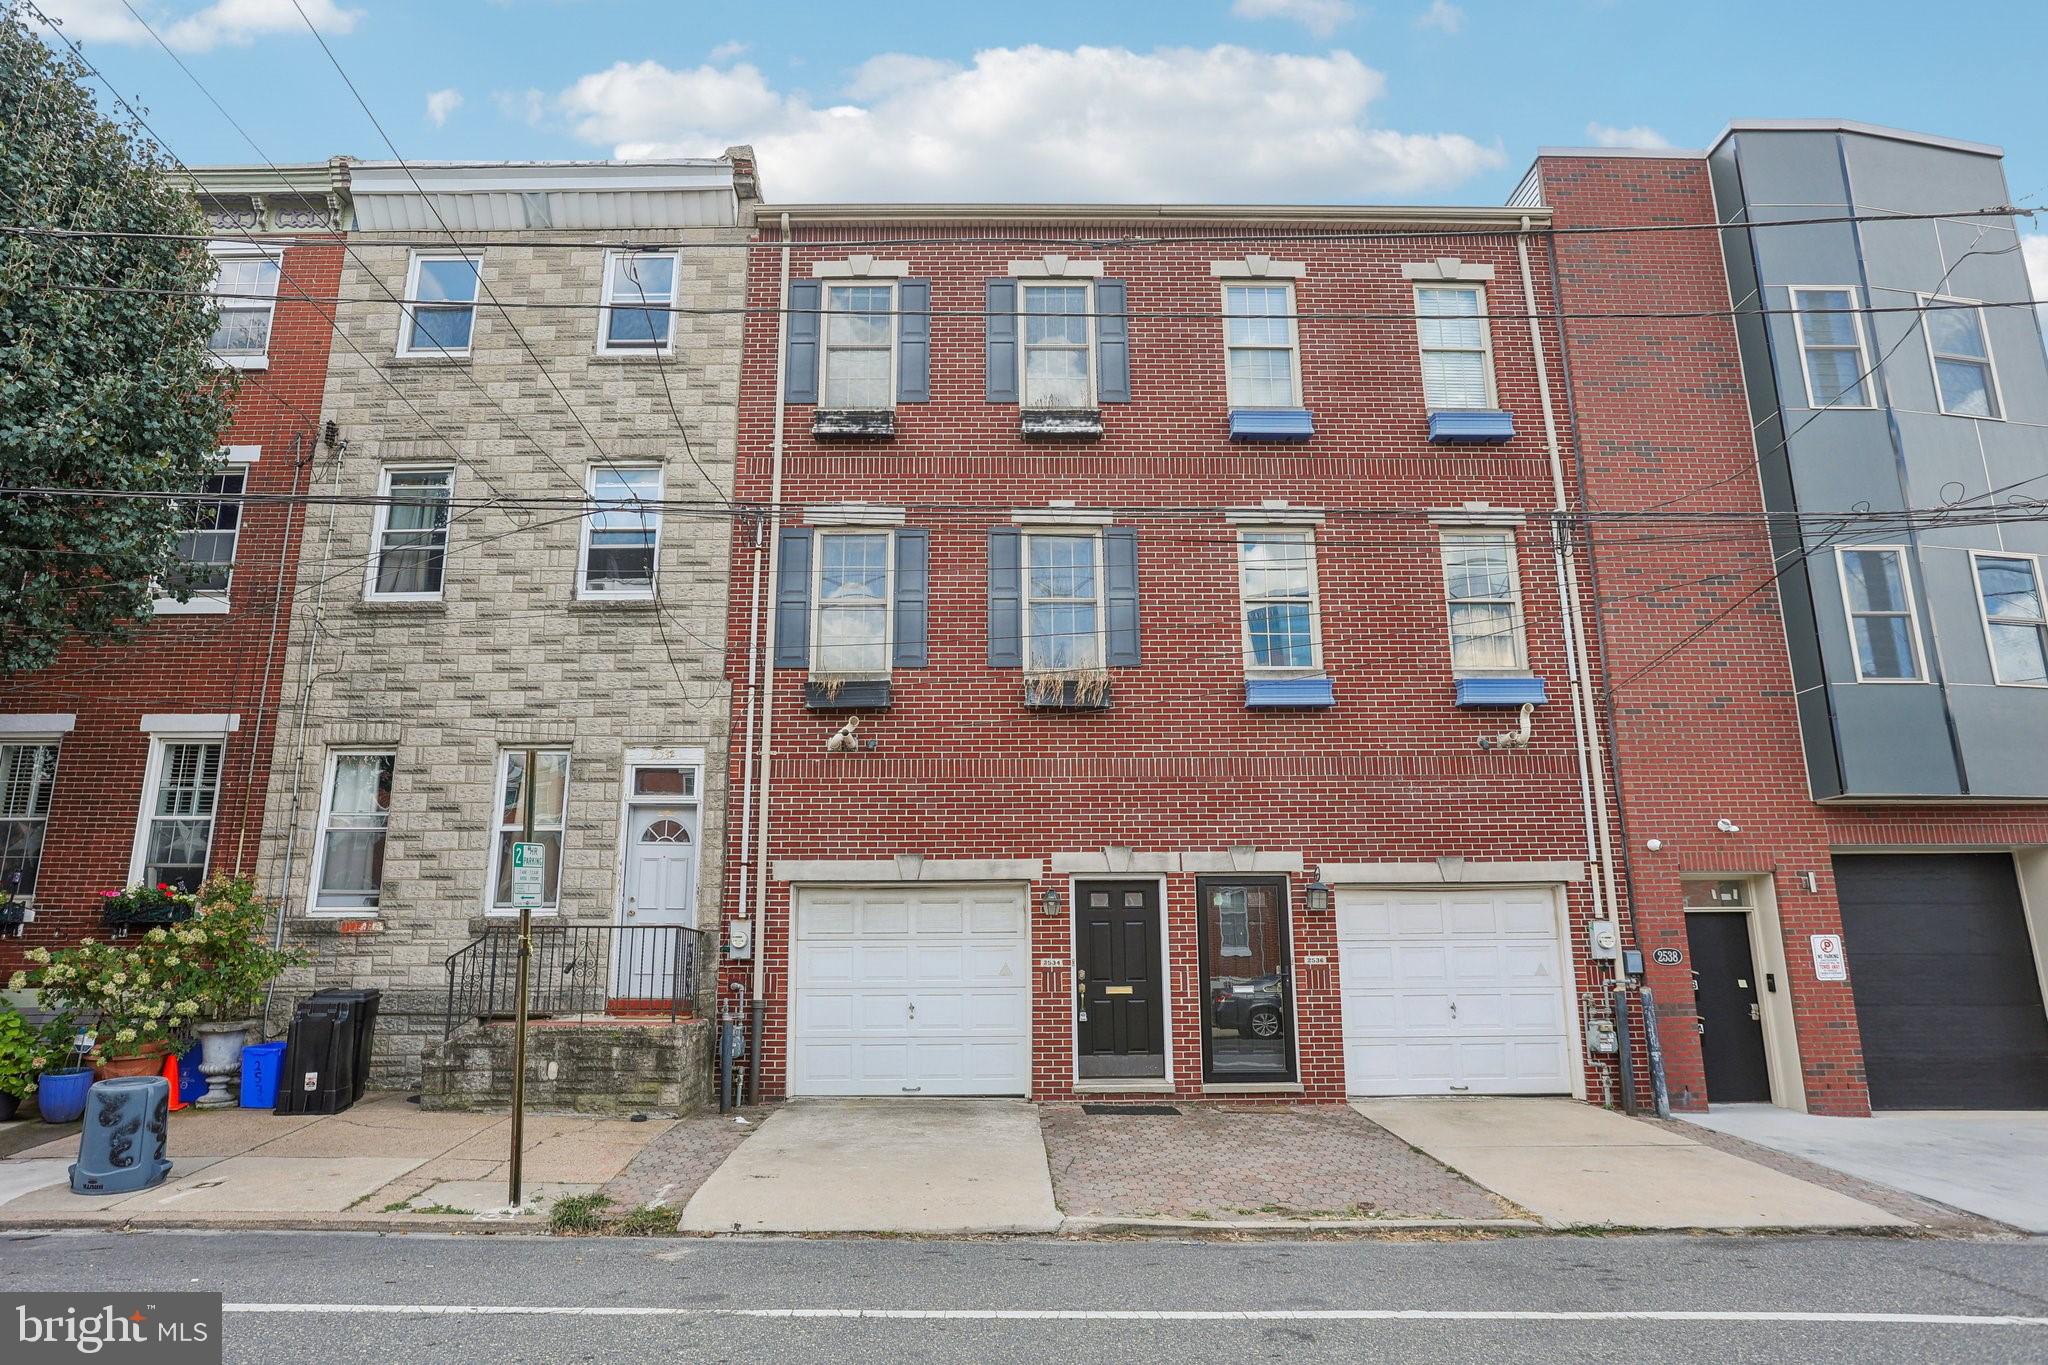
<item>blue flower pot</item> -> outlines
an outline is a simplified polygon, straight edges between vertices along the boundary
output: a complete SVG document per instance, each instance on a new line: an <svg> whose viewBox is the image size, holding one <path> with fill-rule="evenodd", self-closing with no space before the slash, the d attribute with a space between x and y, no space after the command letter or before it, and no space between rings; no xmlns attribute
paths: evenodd
<svg viewBox="0 0 2048 1365"><path fill-rule="evenodd" d="M93 1069L81 1067L44 1072L38 1082L37 1097L38 1109L45 1122L58 1124L76 1121L82 1116L94 1078Z"/></svg>

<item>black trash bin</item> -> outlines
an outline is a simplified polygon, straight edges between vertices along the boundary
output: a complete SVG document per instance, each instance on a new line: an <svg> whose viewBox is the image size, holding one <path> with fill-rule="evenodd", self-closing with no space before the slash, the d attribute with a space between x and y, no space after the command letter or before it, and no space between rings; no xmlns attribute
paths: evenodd
<svg viewBox="0 0 2048 1365"><path fill-rule="evenodd" d="M299 1002L290 1027L274 1113L279 1114L334 1114L350 1108L357 1093L354 1080L360 1006L356 1001L315 996Z"/></svg>
<svg viewBox="0 0 2048 1365"><path fill-rule="evenodd" d="M337 1000L354 1004L354 1045L350 1099L351 1103L361 1100L370 1073L375 1028L382 991L372 988L332 988L315 992L311 1000Z"/></svg>

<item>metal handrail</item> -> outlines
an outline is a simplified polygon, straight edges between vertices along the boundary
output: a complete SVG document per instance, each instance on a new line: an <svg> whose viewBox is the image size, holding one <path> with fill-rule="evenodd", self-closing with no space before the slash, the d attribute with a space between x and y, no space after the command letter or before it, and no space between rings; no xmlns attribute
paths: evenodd
<svg viewBox="0 0 2048 1365"><path fill-rule="evenodd" d="M703 931L681 926L560 924L537 920L534 925L529 1014L537 1018L594 1017L659 1014L664 1011L671 1023L693 1007ZM451 1036L468 1021L512 1015L519 962L517 925L493 925L446 959L447 999L444 1036Z"/></svg>

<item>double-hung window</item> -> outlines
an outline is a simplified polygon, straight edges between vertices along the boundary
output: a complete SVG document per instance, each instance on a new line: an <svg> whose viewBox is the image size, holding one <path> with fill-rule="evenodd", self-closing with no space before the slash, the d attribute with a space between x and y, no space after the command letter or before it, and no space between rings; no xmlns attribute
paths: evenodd
<svg viewBox="0 0 2048 1365"><path fill-rule="evenodd" d="M481 259L467 254L420 252L411 257L404 297L398 354L402 357L462 357L470 353L480 279Z"/></svg>
<svg viewBox="0 0 2048 1365"><path fill-rule="evenodd" d="M389 752L340 752L331 759L320 817L312 906L314 911L373 911L379 906L396 755Z"/></svg>
<svg viewBox="0 0 2048 1365"><path fill-rule="evenodd" d="M892 282L829 283L824 287L825 317L821 406L828 409L871 410L893 409L895 396L894 353L896 289Z"/></svg>
<svg viewBox="0 0 2048 1365"><path fill-rule="evenodd" d="M59 746L55 742L0 743L0 903L32 897L34 891L57 769Z"/></svg>
<svg viewBox="0 0 2048 1365"><path fill-rule="evenodd" d="M1419 285L1414 291L1426 407L1430 411L1491 410L1497 407L1484 288L1477 285L1431 285Z"/></svg>
<svg viewBox="0 0 2048 1365"><path fill-rule="evenodd" d="M1246 529L1239 532L1240 587L1247 672L1258 674L1306 673L1321 667L1313 532L1304 528Z"/></svg>
<svg viewBox="0 0 2048 1365"><path fill-rule="evenodd" d="M138 857L137 880L149 886L168 885L183 891L195 891L205 879L222 775L224 744L221 740L158 739L155 744Z"/></svg>
<svg viewBox="0 0 2048 1365"><path fill-rule="evenodd" d="M885 678L890 674L891 533L881 530L822 531L817 535L811 673L820 677Z"/></svg>
<svg viewBox="0 0 2048 1365"><path fill-rule="evenodd" d="M246 484L246 466L231 464L206 477L199 498L180 503L183 525L175 540L176 561L164 580L167 588L185 590L192 600L182 604L170 597L159 602L158 610L168 614L183 611L225 610L238 541L242 497Z"/></svg>
<svg viewBox="0 0 2048 1365"><path fill-rule="evenodd" d="M212 250L216 271L211 290L217 321L208 342L209 353L223 363L236 368L262 368L266 365L280 271L279 258L259 249L215 246Z"/></svg>
<svg viewBox="0 0 2048 1365"><path fill-rule="evenodd" d="M1086 283L1024 284L1020 289L1023 330L1023 407L1047 409L1089 409L1095 406L1091 360L1091 290Z"/></svg>
<svg viewBox="0 0 2048 1365"><path fill-rule="evenodd" d="M449 508L454 478L453 468L387 468L383 472L372 537L365 593L372 600L437 600L442 594L449 529Z"/></svg>
<svg viewBox="0 0 2048 1365"><path fill-rule="evenodd" d="M543 845L543 907L551 909L558 907L565 825L570 756L568 749L537 750L533 787L533 841ZM490 908L501 912L515 909L512 896L512 845L523 841L527 791L526 752L520 749L501 752L498 788L500 792L492 857Z"/></svg>
<svg viewBox="0 0 2048 1365"><path fill-rule="evenodd" d="M1032 533L1023 536L1024 669L1028 673L1057 673L1104 668L1102 540L1097 534Z"/></svg>
<svg viewBox="0 0 2048 1365"><path fill-rule="evenodd" d="M585 598L650 598L654 596L660 532L661 469L652 467L620 467L607 465L589 470L589 492L595 507L585 516L578 595Z"/></svg>
<svg viewBox="0 0 2048 1365"><path fill-rule="evenodd" d="M1978 553L1973 558L1995 683L2011 685L2048 685L2048 606L2044 606L2039 560L2033 556Z"/></svg>
<svg viewBox="0 0 2048 1365"><path fill-rule="evenodd" d="M671 349L673 314L676 298L678 255L674 252L615 251L607 254L599 348L602 353L665 353Z"/></svg>
<svg viewBox="0 0 2048 1365"><path fill-rule="evenodd" d="M1228 284L1223 286L1229 405L1233 408L1295 408L1301 405L1292 285L1282 284Z"/></svg>
<svg viewBox="0 0 2048 1365"><path fill-rule="evenodd" d="M1896 548L1838 547L1837 554L1858 679L1864 682L1917 682L1922 680L1920 640L1911 582L1903 550Z"/></svg>
<svg viewBox="0 0 2048 1365"><path fill-rule="evenodd" d="M2000 392L1981 307L1974 302L1923 295L1925 329L1941 412L1948 414L1997 419L2003 416Z"/></svg>
<svg viewBox="0 0 2048 1365"><path fill-rule="evenodd" d="M1514 532L1494 529L1445 530L1441 548L1449 621L1452 669L1455 675L1513 674L1526 671L1527 661L1523 611L1517 571Z"/></svg>
<svg viewBox="0 0 2048 1365"><path fill-rule="evenodd" d="M1849 287L1793 287L1790 292L1809 408L1866 408L1872 406L1872 377L1862 316L1857 310L1858 291Z"/></svg>

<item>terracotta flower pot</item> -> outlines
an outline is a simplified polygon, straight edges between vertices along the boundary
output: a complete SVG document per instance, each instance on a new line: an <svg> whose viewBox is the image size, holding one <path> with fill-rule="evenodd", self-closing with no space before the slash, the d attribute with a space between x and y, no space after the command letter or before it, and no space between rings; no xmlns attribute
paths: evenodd
<svg viewBox="0 0 2048 1365"><path fill-rule="evenodd" d="M161 1071L168 1048L162 1044L154 1044L142 1052L122 1057L102 1057L96 1068L97 1078L102 1079L130 1076L148 1076L157 1074Z"/></svg>

